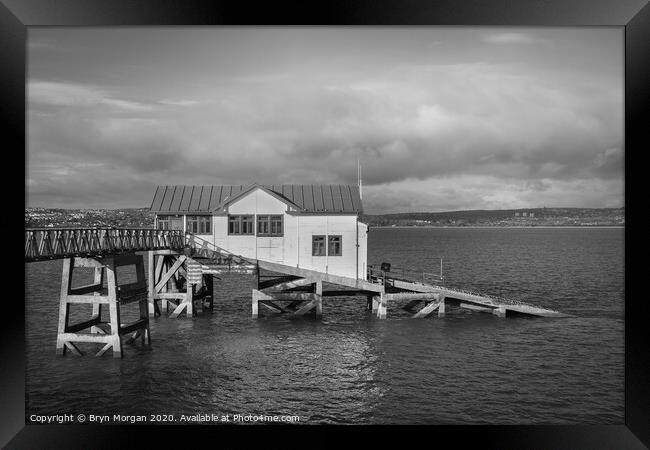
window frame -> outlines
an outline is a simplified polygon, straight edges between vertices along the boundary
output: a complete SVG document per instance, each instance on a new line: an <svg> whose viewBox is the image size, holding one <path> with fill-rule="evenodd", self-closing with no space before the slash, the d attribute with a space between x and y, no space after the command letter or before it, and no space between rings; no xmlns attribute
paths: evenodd
<svg viewBox="0 0 650 450"><path fill-rule="evenodd" d="M171 216L169 215L163 215L161 216L157 216L156 219L156 229L161 230L170 230L171 222ZM161 226L161 225L165 225L166 226Z"/></svg>
<svg viewBox="0 0 650 450"><path fill-rule="evenodd" d="M243 214L230 215L229 213L227 224L227 234L230 236L255 236L255 215ZM246 233L243 232L244 224L250 224L251 231ZM237 224L238 232L231 232L231 223Z"/></svg>
<svg viewBox="0 0 650 450"><path fill-rule="evenodd" d="M284 215L279 215L263 214L256 216L257 231L256 235L262 237L284 237ZM278 226L278 222L280 230L273 232L274 224ZM269 231L259 231L264 229Z"/></svg>
<svg viewBox="0 0 650 450"><path fill-rule="evenodd" d="M204 215L196 214L194 215L186 215L186 230L191 233L198 235L212 235L212 216L203 214ZM192 231L193 225L196 225L196 231Z"/></svg>
<svg viewBox="0 0 650 450"><path fill-rule="evenodd" d="M326 235L312 235L312 256L327 256L327 248L326 244L327 242ZM321 239L321 242L322 254L320 254L316 253L316 249L315 244L317 239Z"/></svg>
<svg viewBox="0 0 650 450"><path fill-rule="evenodd" d="M342 235L327 235L327 255L330 256L342 256ZM332 242L332 239L338 239L338 243L339 251L338 253L331 253L330 251L331 245L335 242Z"/></svg>

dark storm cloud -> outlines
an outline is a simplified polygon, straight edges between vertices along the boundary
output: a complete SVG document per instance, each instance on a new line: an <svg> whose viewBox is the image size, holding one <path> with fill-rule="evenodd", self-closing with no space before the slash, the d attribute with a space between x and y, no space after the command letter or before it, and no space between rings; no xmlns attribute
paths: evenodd
<svg viewBox="0 0 650 450"><path fill-rule="evenodd" d="M220 30L195 32L178 30L129 30L108 35L106 30L42 30L30 32L29 115L29 188L31 204L122 206L148 204L155 184L262 183L356 183L356 160L363 162L366 210L429 210L540 205L541 201L588 206L622 204L622 35L617 30L425 29L338 30ZM87 196L93 185L102 186L103 195Z"/></svg>

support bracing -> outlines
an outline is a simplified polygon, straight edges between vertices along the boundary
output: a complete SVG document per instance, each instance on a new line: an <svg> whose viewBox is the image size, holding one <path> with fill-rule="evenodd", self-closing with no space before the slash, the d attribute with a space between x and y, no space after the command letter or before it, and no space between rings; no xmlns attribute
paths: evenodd
<svg viewBox="0 0 650 450"><path fill-rule="evenodd" d="M114 357L121 358L123 351L123 339L125 334L134 333L141 337L142 343L150 344L148 293L144 272L144 264L142 256L134 254L122 254L104 258L85 258L71 257L63 260L62 278L56 351L61 356L68 350L77 355L84 354L75 344L80 342L104 344L95 356L100 356L112 349ZM87 268L94 269L94 284L74 288L72 284L73 274L77 270ZM90 319L70 325L70 312L72 305L90 305L92 310ZM123 324L121 318L121 308L132 303L137 303L139 307L139 319L129 324ZM135 282L123 284L118 282L116 274L117 267L135 265ZM108 307L108 321L103 321L102 312L104 304Z"/></svg>

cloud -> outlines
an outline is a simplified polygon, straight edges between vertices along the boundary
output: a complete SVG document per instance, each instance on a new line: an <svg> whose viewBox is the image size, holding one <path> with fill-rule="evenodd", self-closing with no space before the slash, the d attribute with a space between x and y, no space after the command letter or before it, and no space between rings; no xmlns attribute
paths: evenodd
<svg viewBox="0 0 650 450"><path fill-rule="evenodd" d="M486 35L483 39L483 41L488 43L495 44L528 44L545 43L550 42L546 39L533 38L530 34L519 32L503 32L501 33L495 33Z"/></svg>
<svg viewBox="0 0 650 450"><path fill-rule="evenodd" d="M104 90L95 86L70 83L51 82L41 81L29 81L27 91L28 101L31 105L38 104L56 106L85 106L104 105L118 110L131 111L152 111L154 106L131 100L120 99L112 97Z"/></svg>
<svg viewBox="0 0 650 450"><path fill-rule="evenodd" d="M166 99L164 100L160 100L159 103L164 105L179 106L193 106L198 105L202 103L201 101L193 100L170 100Z"/></svg>
<svg viewBox="0 0 650 450"><path fill-rule="evenodd" d="M365 53L346 60L340 48L333 57L320 60L300 58L296 68L275 64L270 55L265 64L243 69L235 67L244 53L231 53L233 71L220 77L200 66L185 78L138 60L136 65L117 64L110 77L88 76L94 83L74 82L41 73L28 83L28 161L30 200L40 205L133 206L150 203L151 187L160 184L333 183L356 183L358 157L363 164L364 202L367 212L557 205L581 206L620 205L623 200L623 84L615 71L578 70L562 64L545 66L545 61L523 62L530 50L495 45L492 49L500 55L522 52L519 59L456 56L407 58L393 46L366 68ZM536 34L515 32L485 34L485 41L495 44L528 44L545 41ZM454 41L446 39L437 52L454 51ZM95 186L103 190L101 195L86 195ZM420 48L428 49L432 40L428 37Z"/></svg>

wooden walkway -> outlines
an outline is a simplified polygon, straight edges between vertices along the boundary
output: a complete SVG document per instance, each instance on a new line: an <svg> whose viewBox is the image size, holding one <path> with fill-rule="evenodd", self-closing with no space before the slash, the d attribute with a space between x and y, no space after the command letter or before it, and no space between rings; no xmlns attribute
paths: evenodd
<svg viewBox="0 0 650 450"><path fill-rule="evenodd" d="M412 310L420 301L424 304L423 309L415 313L414 317L424 317L436 310L442 316L445 312L445 305L451 305L467 309L491 313L503 317L514 315L525 315L541 317L568 317L568 315L557 311L527 304L517 300L464 290L459 288L451 287L431 282L422 282L406 279L402 276L393 273L377 270L370 267L369 272L369 281L384 286L384 296L386 301L409 301L403 309Z"/></svg>

